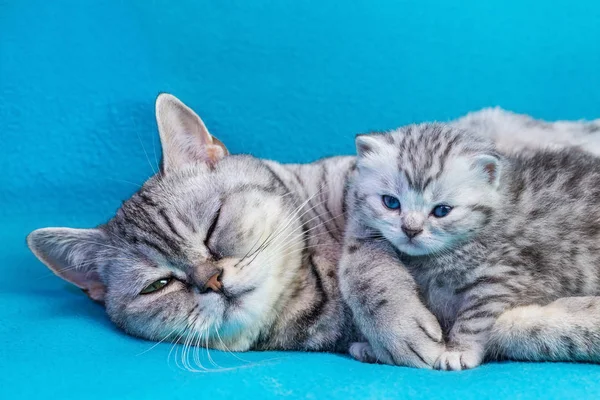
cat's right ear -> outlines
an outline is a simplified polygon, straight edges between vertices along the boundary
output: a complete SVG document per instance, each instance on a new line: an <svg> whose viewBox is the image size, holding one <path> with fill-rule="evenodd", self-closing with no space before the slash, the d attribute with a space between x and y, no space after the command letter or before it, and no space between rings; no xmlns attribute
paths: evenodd
<svg viewBox="0 0 600 400"><path fill-rule="evenodd" d="M43 228L34 231L27 236L27 244L36 257L58 276L82 289L94 300L103 302L106 290L99 273L96 269L95 261L107 238L105 233L98 229Z"/></svg>
<svg viewBox="0 0 600 400"><path fill-rule="evenodd" d="M213 166L224 157L229 154L223 143L211 135L203 122L195 112L174 96L163 92L157 97L155 107L157 121L163 153L161 167L163 173L178 169L191 164L203 162Z"/></svg>

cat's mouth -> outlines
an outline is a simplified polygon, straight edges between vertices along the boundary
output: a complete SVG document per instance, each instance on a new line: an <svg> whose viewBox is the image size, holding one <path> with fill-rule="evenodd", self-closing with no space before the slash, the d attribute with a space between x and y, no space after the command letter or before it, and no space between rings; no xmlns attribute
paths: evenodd
<svg viewBox="0 0 600 400"><path fill-rule="evenodd" d="M247 294L250 293L256 289L256 287L249 287L241 289L235 290L231 290L223 287L221 292L227 304L231 304L238 303L241 298Z"/></svg>
<svg viewBox="0 0 600 400"><path fill-rule="evenodd" d="M414 239L408 239L397 247L404 253L411 256L420 256L425 255L430 253L429 248L425 245Z"/></svg>
<svg viewBox="0 0 600 400"><path fill-rule="evenodd" d="M228 320L230 316L231 312L241 307L243 297L254 291L257 287L249 287L236 290L232 290L225 288L222 289L221 292L225 307L223 313L223 319Z"/></svg>

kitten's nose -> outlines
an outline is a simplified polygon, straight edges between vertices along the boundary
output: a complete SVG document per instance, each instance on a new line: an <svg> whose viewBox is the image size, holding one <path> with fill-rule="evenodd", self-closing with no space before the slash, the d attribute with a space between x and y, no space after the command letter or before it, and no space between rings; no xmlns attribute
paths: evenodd
<svg viewBox="0 0 600 400"><path fill-rule="evenodd" d="M222 272L218 272L210 277L204 286L204 291L208 291L211 290L215 292L220 292L222 288L222 281L221 283Z"/></svg>
<svg viewBox="0 0 600 400"><path fill-rule="evenodd" d="M411 228L406 227L408 226L402 225L401 227L402 231L406 234L407 237L411 239L420 234L423 230L424 229L418 228L417 229Z"/></svg>

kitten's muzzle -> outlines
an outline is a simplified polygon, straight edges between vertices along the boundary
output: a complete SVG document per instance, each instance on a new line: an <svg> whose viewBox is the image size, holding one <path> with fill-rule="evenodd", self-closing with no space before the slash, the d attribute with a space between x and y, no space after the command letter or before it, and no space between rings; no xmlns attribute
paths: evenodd
<svg viewBox="0 0 600 400"><path fill-rule="evenodd" d="M423 232L423 229L421 228L410 228L404 225L402 225L401 228L402 230L409 239L411 239Z"/></svg>

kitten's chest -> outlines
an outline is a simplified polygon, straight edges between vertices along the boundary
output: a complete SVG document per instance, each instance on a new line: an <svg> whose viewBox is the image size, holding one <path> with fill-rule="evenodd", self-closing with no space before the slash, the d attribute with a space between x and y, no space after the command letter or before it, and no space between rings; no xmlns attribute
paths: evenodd
<svg viewBox="0 0 600 400"><path fill-rule="evenodd" d="M413 273L427 307L438 319L445 330L449 330L454 322L464 299L464 295L456 290L463 287L465 283L471 279L473 274L477 269L474 264L475 260L457 256L445 259L429 260L428 262L419 264L417 268L413 268Z"/></svg>
<svg viewBox="0 0 600 400"><path fill-rule="evenodd" d="M462 300L462 296L455 293L457 286L453 280L449 280L439 276L430 276L417 281L421 290L422 295L427 306L430 310L438 319L444 330L449 329L456 318Z"/></svg>

